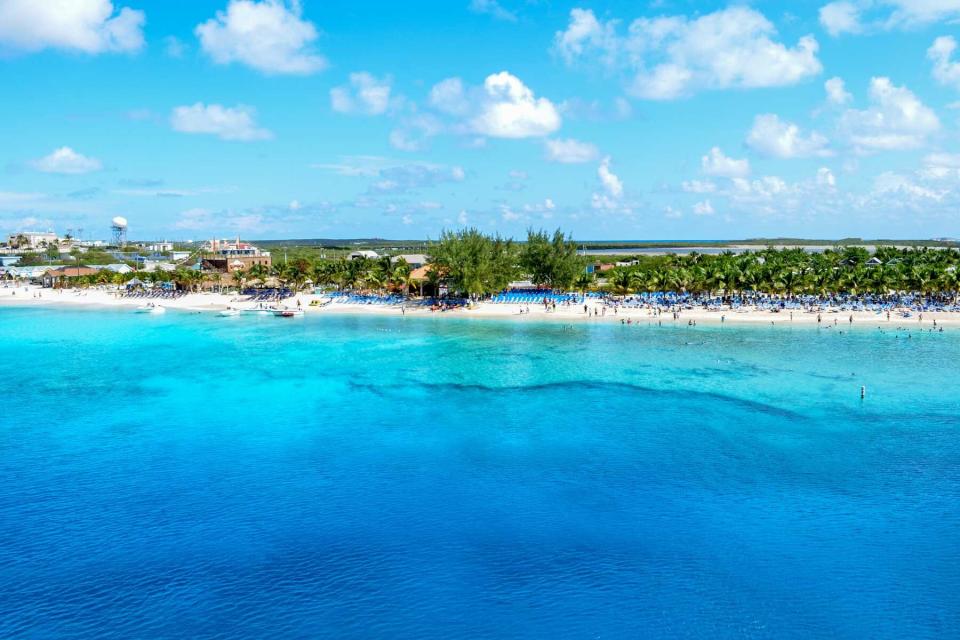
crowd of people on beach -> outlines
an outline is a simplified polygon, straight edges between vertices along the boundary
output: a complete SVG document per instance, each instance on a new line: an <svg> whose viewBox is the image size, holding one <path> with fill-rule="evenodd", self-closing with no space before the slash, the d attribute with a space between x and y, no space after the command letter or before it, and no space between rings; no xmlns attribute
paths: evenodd
<svg viewBox="0 0 960 640"><path fill-rule="evenodd" d="M776 313L797 311L808 312L819 312L832 310L886 312L894 310L917 312L960 311L960 301L951 296L902 293L883 295L872 294L778 295L749 292L723 296L710 294L672 293L657 292L605 298L605 304L620 309L649 309L663 311L698 308L711 311L730 310L758 310Z"/></svg>

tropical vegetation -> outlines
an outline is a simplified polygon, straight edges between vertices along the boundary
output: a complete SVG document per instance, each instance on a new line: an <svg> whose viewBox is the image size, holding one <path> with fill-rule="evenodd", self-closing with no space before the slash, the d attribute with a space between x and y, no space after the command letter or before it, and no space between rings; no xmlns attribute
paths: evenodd
<svg viewBox="0 0 960 640"><path fill-rule="evenodd" d="M135 278L146 283L166 282L183 290L285 286L298 291L310 286L382 293L433 295L444 293L477 299L505 289L511 281L528 280L535 286L559 290L602 290L618 295L665 291L696 294L730 294L749 292L783 295L810 294L818 295L909 292L957 296L960 291L960 250L952 248L929 248L881 246L872 252L861 246L828 248L820 252L769 248L739 254L728 251L714 255L705 254L603 257L608 263L578 255L576 244L560 231L529 230L524 243L470 229L445 232L428 247L429 265L416 271L401 258L327 258L308 251L294 251L271 267L259 264L242 271L219 273L180 266L174 271L135 272L123 275L106 270L68 280L76 285L123 284ZM91 254L81 257L87 264Z"/></svg>
<svg viewBox="0 0 960 640"><path fill-rule="evenodd" d="M805 294L828 295L838 293L855 294L885 294L908 291L926 294L956 294L960 289L960 250L942 249L880 247L873 253L862 247L845 247L811 253L801 249L768 249L740 254L728 252L717 255L692 254L643 257L604 273L610 290L618 294L661 291L696 293L724 293L755 292L784 295Z"/></svg>

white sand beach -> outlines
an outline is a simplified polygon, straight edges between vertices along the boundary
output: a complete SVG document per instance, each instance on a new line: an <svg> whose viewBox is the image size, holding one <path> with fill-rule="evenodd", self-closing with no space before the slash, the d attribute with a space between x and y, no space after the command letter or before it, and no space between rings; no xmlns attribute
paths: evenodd
<svg viewBox="0 0 960 640"><path fill-rule="evenodd" d="M586 314L583 305L559 306L554 310L545 310L542 305L501 304L482 302L469 309L463 308L441 311L413 303L402 305L374 305L333 302L329 296L301 293L282 301L280 308L303 309L306 315L316 316L338 314L476 318L481 319L509 319L517 321L551 321L605 323L694 323L716 324L727 323L761 325L816 325L818 321L825 326L912 326L930 328L934 326L960 327L960 312L913 312L908 318L895 311L888 316L869 311L826 310L821 312L774 312L745 307L735 310L682 309L676 319L671 311L662 311L659 315L652 309L614 309L594 301L588 302ZM151 301L167 309L189 312L219 313L228 309L254 308L258 303L232 293L191 293L175 299L152 299L123 297L116 291L98 288L78 289L51 289L34 286L0 287L0 306L60 306L80 308L107 308L135 310Z"/></svg>

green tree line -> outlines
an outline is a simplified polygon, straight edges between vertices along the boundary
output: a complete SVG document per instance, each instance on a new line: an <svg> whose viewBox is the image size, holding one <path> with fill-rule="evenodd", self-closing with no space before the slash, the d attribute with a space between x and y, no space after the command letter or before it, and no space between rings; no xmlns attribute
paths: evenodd
<svg viewBox="0 0 960 640"><path fill-rule="evenodd" d="M814 254L800 249L766 249L743 253L669 255L622 258L630 262L602 271L597 280L587 267L599 261L578 255L575 242L561 231L529 230L524 243L470 229L443 232L438 240L429 245L429 265L417 274L405 261L387 258L323 258L308 252L296 252L271 267L256 265L247 270L227 274L181 268L171 272L160 271L120 275L105 271L77 279L80 284L121 284L133 278L156 282L174 282L180 289L282 285L299 290L309 285L342 289L410 294L435 293L443 288L456 295L476 298L499 292L514 280L528 279L535 285L560 290L600 289L622 295L641 292L722 293L754 292L788 295L796 294L871 293L913 292L957 295L960 290L960 249L945 249L878 247L873 253L862 247L835 247Z"/></svg>
<svg viewBox="0 0 960 640"><path fill-rule="evenodd" d="M832 248L816 254L799 249L769 249L739 254L728 252L717 255L696 254L641 257L636 264L614 268L605 274L609 290L618 294L661 291L692 293L721 293L756 292L782 295L805 294L827 295L836 293L857 294L888 294L896 292L914 292L926 294L956 294L960 288L960 250L942 249L879 247L874 254L861 247Z"/></svg>

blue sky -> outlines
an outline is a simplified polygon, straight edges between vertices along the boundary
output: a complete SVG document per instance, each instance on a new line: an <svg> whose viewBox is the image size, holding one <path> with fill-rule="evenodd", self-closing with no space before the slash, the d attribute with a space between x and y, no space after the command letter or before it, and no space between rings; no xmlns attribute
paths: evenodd
<svg viewBox="0 0 960 640"><path fill-rule="evenodd" d="M792 235L810 237L935 237L960 235L960 53L956 52L960 0L863 0L807 2L464 0L405 2L242 0L72 0L66 10L30 0L0 0L0 155L0 231L84 229L84 237L104 237L115 214L129 218L132 237L186 239L239 235L252 238L364 237L425 238L466 225L519 237L527 227L564 228L580 239L697 239Z"/></svg>

